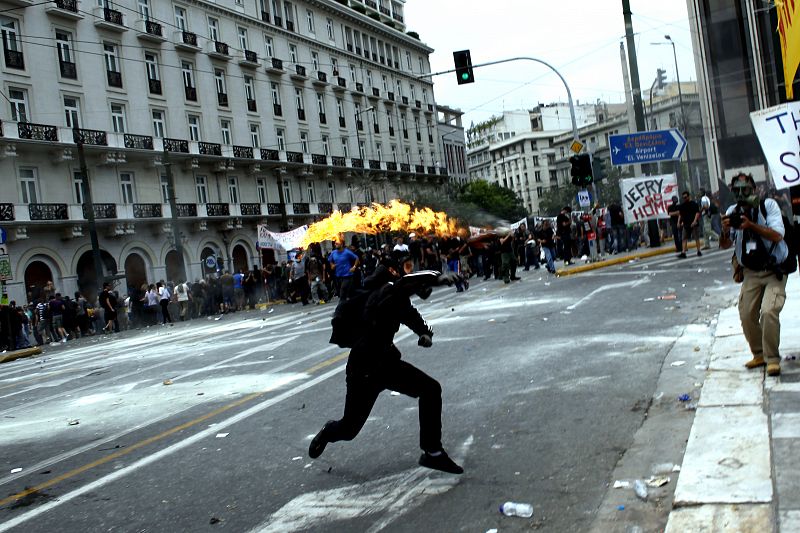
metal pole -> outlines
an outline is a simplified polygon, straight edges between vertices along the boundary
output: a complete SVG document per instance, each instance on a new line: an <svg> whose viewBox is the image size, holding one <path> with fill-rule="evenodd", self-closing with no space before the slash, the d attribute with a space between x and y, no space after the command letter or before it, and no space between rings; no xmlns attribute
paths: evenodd
<svg viewBox="0 0 800 533"><path fill-rule="evenodd" d="M176 280L167 280L182 282L186 281L186 271L183 253L182 241L178 224L179 218L175 192L174 181L169 160L169 151L164 149L163 156L163 163L166 171L168 200L171 213L171 222L174 248L177 253L180 279Z"/></svg>
<svg viewBox="0 0 800 533"><path fill-rule="evenodd" d="M687 160L687 171L689 175L687 182L691 188L693 184L693 178L691 170L691 162L690 147L688 127L688 123L685 117L681 83L679 73L676 51L675 44L669 35L665 35L665 37L670 43L672 45L674 61L676 72L676 78L678 86L679 98L679 106L680 110L679 119L679 125L687 140L685 152ZM697 189L700 188L698 179Z"/></svg>
<svg viewBox="0 0 800 533"><path fill-rule="evenodd" d="M96 288L97 294L105 281L103 265L101 258L91 191L90 180L86 163L83 143L79 133L76 130L75 136L82 178L83 192L83 209L86 215L89 229L93 260L96 278Z"/></svg>
<svg viewBox="0 0 800 533"><path fill-rule="evenodd" d="M643 116L643 109L637 59L636 54L634 36L631 17L630 4L630 0L622 0L623 12L625 24L627 49L630 67L630 75L632 87L632 93L637 131L646 131Z"/></svg>

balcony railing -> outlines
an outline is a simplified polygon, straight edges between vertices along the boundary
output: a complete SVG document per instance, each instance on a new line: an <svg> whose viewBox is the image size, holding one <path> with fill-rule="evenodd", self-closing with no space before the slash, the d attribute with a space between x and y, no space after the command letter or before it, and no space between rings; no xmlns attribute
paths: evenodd
<svg viewBox="0 0 800 533"><path fill-rule="evenodd" d="M359 120L356 120L356 124L357 128L359 131L363 130L363 121Z"/></svg>
<svg viewBox="0 0 800 533"><path fill-rule="evenodd" d="M152 35L156 36L161 37L163 36L162 31L162 27L160 24L150 20L145 20L145 29L146 33Z"/></svg>
<svg viewBox="0 0 800 533"><path fill-rule="evenodd" d="M318 154L312 154L312 164L317 165L327 165L327 157L326 155Z"/></svg>
<svg viewBox="0 0 800 533"><path fill-rule="evenodd" d="M415 173L420 174L424 174L425 170L424 165L415 165Z"/></svg>
<svg viewBox="0 0 800 533"><path fill-rule="evenodd" d="M228 105L228 95L225 93L218 93L218 102L219 106L227 107Z"/></svg>
<svg viewBox="0 0 800 533"><path fill-rule="evenodd" d="M401 23L405 22L404 21L404 17L402 15L395 13L392 14L393 19Z"/></svg>
<svg viewBox="0 0 800 533"><path fill-rule="evenodd" d="M11 221L15 220L14 207L14 203L0 203L0 221Z"/></svg>
<svg viewBox="0 0 800 533"><path fill-rule="evenodd" d="M133 206L133 214L134 218L162 218L162 204L144 204L134 203Z"/></svg>
<svg viewBox="0 0 800 533"><path fill-rule="evenodd" d="M267 206L267 214L270 215L278 215L282 214L282 208L280 203L268 203Z"/></svg>
<svg viewBox="0 0 800 533"><path fill-rule="evenodd" d="M269 12L263 11L261 11L261 17L262 21L267 22L265 23L270 23L270 16Z"/></svg>
<svg viewBox="0 0 800 533"><path fill-rule="evenodd" d="M107 71L107 75L108 85L112 87L122 88L123 84L121 74L120 72L112 71Z"/></svg>
<svg viewBox="0 0 800 533"><path fill-rule="evenodd" d="M306 69L304 66L300 65L295 65L295 71L297 75L302 76L306 76Z"/></svg>
<svg viewBox="0 0 800 533"><path fill-rule="evenodd" d="M188 141L179 139L164 138L163 141L164 150L170 152L189 153L189 148Z"/></svg>
<svg viewBox="0 0 800 533"><path fill-rule="evenodd" d="M241 203L240 206L240 211L242 216L260 216L262 213L261 204L257 203Z"/></svg>
<svg viewBox="0 0 800 533"><path fill-rule="evenodd" d="M363 159L359 158L351 158L351 166L355 168L363 168L364 164Z"/></svg>
<svg viewBox="0 0 800 533"><path fill-rule="evenodd" d="M225 203L206 203L206 210L207 216L230 216L229 204Z"/></svg>
<svg viewBox="0 0 800 533"><path fill-rule="evenodd" d="M303 153L299 152L287 151L286 153L287 161L291 163L304 163Z"/></svg>
<svg viewBox="0 0 800 533"><path fill-rule="evenodd" d="M282 106L279 104L273 104L273 111L275 116L282 116Z"/></svg>
<svg viewBox="0 0 800 533"><path fill-rule="evenodd" d="M258 63L258 58L257 54L253 51L249 50L244 50L244 57L245 61L252 63Z"/></svg>
<svg viewBox="0 0 800 533"><path fill-rule="evenodd" d="M411 171L410 164L405 163L401 163L400 166L400 171L403 172L409 172Z"/></svg>
<svg viewBox="0 0 800 533"><path fill-rule="evenodd" d="M436 167L434 166L428 166L427 169L427 173L431 175L435 175L437 173L436 171Z"/></svg>
<svg viewBox="0 0 800 533"><path fill-rule="evenodd" d="M320 124L327 124L327 118L325 113L319 113L319 118Z"/></svg>
<svg viewBox="0 0 800 533"><path fill-rule="evenodd" d="M394 92L390 92L392 91L388 92L387 91L387 96L390 101L394 102L395 100L395 96Z"/></svg>
<svg viewBox="0 0 800 533"><path fill-rule="evenodd" d="M286 23L286 29L293 32L294 30L294 22L290 20L287 20Z"/></svg>
<svg viewBox="0 0 800 533"><path fill-rule="evenodd" d="M256 100L252 99L247 99L247 108L249 112L257 112L257 104Z"/></svg>
<svg viewBox="0 0 800 533"><path fill-rule="evenodd" d="M282 60L277 58L272 57L274 58L271 58L271 62L272 68L282 70L283 68Z"/></svg>
<svg viewBox="0 0 800 533"><path fill-rule="evenodd" d="M123 26L123 14L119 11L108 8L104 8L103 11L104 19L108 22L121 26Z"/></svg>
<svg viewBox="0 0 800 533"><path fill-rule="evenodd" d="M201 155L216 156L222 156L221 145L217 143L199 142L198 145L198 150Z"/></svg>
<svg viewBox="0 0 800 533"><path fill-rule="evenodd" d="M177 209L177 213L179 217L197 217L197 205L192 203L182 203L176 205Z"/></svg>
<svg viewBox="0 0 800 533"><path fill-rule="evenodd" d="M338 117L339 125L341 128L345 128L346 126L346 121L344 117Z"/></svg>
<svg viewBox="0 0 800 533"><path fill-rule="evenodd" d="M240 146L233 146L233 154L235 158L254 159L254 151L252 147Z"/></svg>
<svg viewBox="0 0 800 533"><path fill-rule="evenodd" d="M279 151L271 149L261 149L261 159L269 161L279 161L280 157L279 156Z"/></svg>
<svg viewBox="0 0 800 533"><path fill-rule="evenodd" d="M303 109L298 109L297 111L299 120L306 120L305 110Z"/></svg>
<svg viewBox="0 0 800 533"><path fill-rule="evenodd" d="M124 144L126 148L133 149L141 149L154 150L153 142L153 138L151 136L147 136L130 134L124 134Z"/></svg>
<svg viewBox="0 0 800 533"><path fill-rule="evenodd" d="M422 104L421 105L421 101L417 100L415 102L415 107L417 108L421 108Z"/></svg>
<svg viewBox="0 0 800 533"><path fill-rule="evenodd" d="M63 61L59 62L61 76L65 78L72 79L77 79L77 73L76 64L73 62Z"/></svg>
<svg viewBox="0 0 800 533"><path fill-rule="evenodd" d="M36 140L45 141L58 142L58 128L55 126L46 125L24 122L20 122L18 125L18 134L21 139Z"/></svg>
<svg viewBox="0 0 800 533"><path fill-rule="evenodd" d="M282 27L283 23L282 17L278 16L280 15L275 15L274 18L274 24L277 26Z"/></svg>
<svg viewBox="0 0 800 533"><path fill-rule="evenodd" d="M402 96L401 99L402 104L407 105L409 104L409 98L406 96Z"/></svg>
<svg viewBox="0 0 800 533"><path fill-rule="evenodd" d="M373 9L377 10L377 5L376 1L372 0L365 0L364 2L367 6L372 8Z"/></svg>
<svg viewBox="0 0 800 533"><path fill-rule="evenodd" d="M67 204L57 204L33 203L28 205L30 220L35 220L39 221L44 220L68 220L68 211Z"/></svg>
<svg viewBox="0 0 800 533"><path fill-rule="evenodd" d="M157 79L148 79L148 84L150 94L155 94L162 95L162 88L161 81Z"/></svg>
<svg viewBox="0 0 800 533"><path fill-rule="evenodd" d="M427 104L427 109L429 112L433 112L434 108L433 104Z"/></svg>
<svg viewBox="0 0 800 533"><path fill-rule="evenodd" d="M317 204L318 208L318 212L321 213L328 213L328 214L333 212L333 204L331 203L319 203Z"/></svg>
<svg viewBox="0 0 800 533"><path fill-rule="evenodd" d="M116 204L111 204L107 203L103 204L94 203L92 206L93 215L95 219L117 219L117 213ZM82 206L83 219L89 219L89 213L88 206L84 203Z"/></svg>
<svg viewBox="0 0 800 533"><path fill-rule="evenodd" d="M364 92L363 85L363 83L357 82L356 83L356 91L362 93Z"/></svg>
<svg viewBox="0 0 800 533"><path fill-rule="evenodd" d="M348 203L338 203L337 206L338 210L343 213L350 212L352 208L352 204Z"/></svg>
<svg viewBox="0 0 800 533"><path fill-rule="evenodd" d="M377 88L373 87L372 90L372 95L375 97L380 97L380 90Z"/></svg>
<svg viewBox="0 0 800 533"><path fill-rule="evenodd" d="M182 40L184 44L197 47L198 46L197 41L197 35L191 32L183 31L181 34Z"/></svg>
<svg viewBox="0 0 800 533"><path fill-rule="evenodd" d="M317 77L319 81L323 82L327 82L327 74L324 72L318 71L317 73Z"/></svg>
<svg viewBox="0 0 800 533"><path fill-rule="evenodd" d="M197 101L197 92L195 87L189 87L185 86L185 94L186 100L191 101Z"/></svg>
<svg viewBox="0 0 800 533"><path fill-rule="evenodd" d="M341 77L338 77L337 80L337 84L339 87L346 88L347 82L346 84L346 79Z"/></svg>
<svg viewBox="0 0 800 533"><path fill-rule="evenodd" d="M57 8L74 13L78 13L77 0L53 0Z"/></svg>
<svg viewBox="0 0 800 533"><path fill-rule="evenodd" d="M389 9L381 5L379 9L381 13L387 16L390 16L391 12Z"/></svg>
<svg viewBox="0 0 800 533"><path fill-rule="evenodd" d="M381 162L377 160L370 160L369 163L369 168L372 170L380 170L381 168Z"/></svg>
<svg viewBox="0 0 800 533"><path fill-rule="evenodd" d="M22 52L6 49L4 49L4 55L6 67L10 68L19 69L25 69L24 61L24 57Z"/></svg>
<svg viewBox="0 0 800 533"><path fill-rule="evenodd" d="M340 167L346 167L346 160L344 157L338 156L332 156L331 158L332 164L333 166Z"/></svg>
<svg viewBox="0 0 800 533"><path fill-rule="evenodd" d="M222 42L218 41L214 41L214 50L217 54L227 56L229 55L229 47L227 43Z"/></svg>
<svg viewBox="0 0 800 533"><path fill-rule="evenodd" d="M294 214L310 214L310 205L307 203L293 203L292 205Z"/></svg>
<svg viewBox="0 0 800 533"><path fill-rule="evenodd" d="M396 171L397 169L397 163L393 162L387 162L386 165L387 170L390 171Z"/></svg>

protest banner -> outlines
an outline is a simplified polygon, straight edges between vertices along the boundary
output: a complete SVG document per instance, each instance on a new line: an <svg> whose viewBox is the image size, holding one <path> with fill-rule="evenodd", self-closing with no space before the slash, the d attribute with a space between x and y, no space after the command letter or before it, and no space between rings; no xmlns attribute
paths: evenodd
<svg viewBox="0 0 800 533"><path fill-rule="evenodd" d="M750 113L750 118L769 167L776 189L785 189L800 184L800 118L800 102L790 102Z"/></svg>
<svg viewBox="0 0 800 533"><path fill-rule="evenodd" d="M622 205L627 223L660 219L668 219L669 215L667 211L672 196L678 195L677 178L675 174L665 175L640 177L621 180L620 184L622 196Z"/></svg>
<svg viewBox="0 0 800 533"><path fill-rule="evenodd" d="M280 233L272 232L268 230L266 225L258 225L258 244L259 248L270 248L279 249L287 251L296 248L300 247L308 229L308 226L302 226L288 232Z"/></svg>
<svg viewBox="0 0 800 533"><path fill-rule="evenodd" d="M516 231L520 226L524 224L527 228L527 218L523 218L518 221L512 224L511 224L510 228L512 231Z"/></svg>

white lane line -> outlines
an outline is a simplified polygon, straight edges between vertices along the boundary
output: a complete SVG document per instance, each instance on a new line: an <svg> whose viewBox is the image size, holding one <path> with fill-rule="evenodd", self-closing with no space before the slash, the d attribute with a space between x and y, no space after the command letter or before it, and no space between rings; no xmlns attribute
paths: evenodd
<svg viewBox="0 0 800 533"><path fill-rule="evenodd" d="M649 278L642 278L634 281L617 283L604 285L594 290L573 304L565 308L568 310L573 310L583 303L587 301L597 294L604 291L627 287L633 288L646 283L649 283Z"/></svg>
<svg viewBox="0 0 800 533"><path fill-rule="evenodd" d="M74 490L5 522L0 525L0 533L2 533L29 521L86 493L91 492L188 447L237 423L247 419L328 379L342 372L346 368L343 364L317 377L251 407L214 425L158 451L133 463Z"/></svg>
<svg viewBox="0 0 800 533"><path fill-rule="evenodd" d="M268 520L252 529L249 533L283 533L287 531L306 531L325 524L379 514L388 513L384 518L367 529L367 533L377 533L405 514L420 506L430 497L446 492L457 484L461 478L455 475L441 474L425 468L417 467L405 472L391 475L365 483L306 493L294 498L272 514ZM459 460L463 461L473 440L471 435L461 447Z"/></svg>

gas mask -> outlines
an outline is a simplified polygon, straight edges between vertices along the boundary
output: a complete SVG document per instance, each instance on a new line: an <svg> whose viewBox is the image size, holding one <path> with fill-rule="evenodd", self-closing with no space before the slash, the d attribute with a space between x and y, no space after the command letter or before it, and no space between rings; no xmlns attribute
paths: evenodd
<svg viewBox="0 0 800 533"><path fill-rule="evenodd" d="M738 181L733 186L731 189L734 196L737 202L737 205L741 207L754 208L758 206L760 200L752 184L748 182Z"/></svg>

